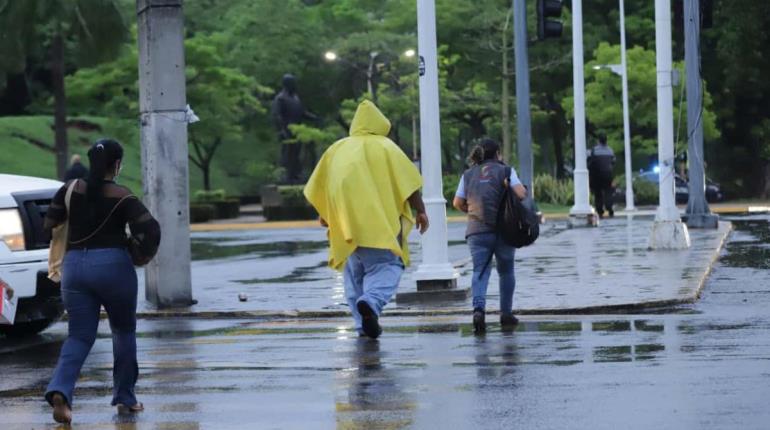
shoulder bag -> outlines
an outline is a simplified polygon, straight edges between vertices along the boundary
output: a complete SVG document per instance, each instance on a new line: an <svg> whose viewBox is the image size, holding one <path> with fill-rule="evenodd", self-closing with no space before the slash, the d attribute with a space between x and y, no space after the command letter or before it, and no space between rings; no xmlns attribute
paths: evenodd
<svg viewBox="0 0 770 430"><path fill-rule="evenodd" d="M69 217L71 197L78 180L74 180L67 188L65 196L65 208L67 215L66 221L52 229L52 236L49 248L48 269L48 278L55 283L61 282L61 268L63 259L66 252L69 229Z"/></svg>

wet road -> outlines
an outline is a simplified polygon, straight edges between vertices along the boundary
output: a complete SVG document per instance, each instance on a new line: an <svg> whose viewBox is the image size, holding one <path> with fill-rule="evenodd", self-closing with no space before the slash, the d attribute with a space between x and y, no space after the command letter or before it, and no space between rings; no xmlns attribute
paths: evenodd
<svg viewBox="0 0 770 430"><path fill-rule="evenodd" d="M110 408L111 342L104 326L76 391L75 428L142 429L446 428L609 429L766 429L770 424L770 288L770 227L767 216L738 217L730 242L708 281L702 300L694 305L643 315L527 317L515 333L502 333L494 327L485 337L474 337L465 318L385 319L386 332L378 343L357 338L351 333L349 320L257 321L141 320L139 350L141 377L137 390L148 410L133 419L115 416ZM40 397L65 331L60 324L40 338L23 344L0 341L0 429L55 428Z"/></svg>

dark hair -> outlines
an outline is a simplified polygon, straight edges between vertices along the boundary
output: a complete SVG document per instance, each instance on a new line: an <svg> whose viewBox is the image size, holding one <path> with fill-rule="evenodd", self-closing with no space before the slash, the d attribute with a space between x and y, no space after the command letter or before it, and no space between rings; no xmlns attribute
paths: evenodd
<svg viewBox="0 0 770 430"><path fill-rule="evenodd" d="M90 164L89 169L89 175L87 181L87 189L86 194L91 210L96 206L95 203L102 199L102 188L104 184L104 178L110 169L115 167L117 161L122 159L124 151L122 147L117 141L110 139L98 139L88 151L88 156Z"/></svg>
<svg viewBox="0 0 770 430"><path fill-rule="evenodd" d="M494 140L490 138L483 138L479 144L474 147L469 158L470 164L477 165L483 163L484 161L496 158L500 148L499 144Z"/></svg>
<svg viewBox="0 0 770 430"><path fill-rule="evenodd" d="M598 139L599 143L604 144L608 143L607 142L607 138L606 135L602 134L601 133L598 137Z"/></svg>

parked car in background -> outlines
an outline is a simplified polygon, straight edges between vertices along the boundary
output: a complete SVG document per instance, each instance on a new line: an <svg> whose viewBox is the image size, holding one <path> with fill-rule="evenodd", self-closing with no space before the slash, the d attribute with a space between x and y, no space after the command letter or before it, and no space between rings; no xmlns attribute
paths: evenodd
<svg viewBox="0 0 770 430"><path fill-rule="evenodd" d="M51 236L43 230L43 220L54 195L61 186L60 182L47 179L0 174L0 277L13 288L18 299L15 321L13 325L0 325L0 334L17 337L35 334L45 329L63 315L63 309L59 285L48 280L48 250Z"/></svg>
<svg viewBox="0 0 770 430"><path fill-rule="evenodd" d="M689 185L686 179L675 173L675 198L677 204L687 204L689 197ZM708 203L716 203L724 200L724 195L719 184L707 178L706 179L706 198ZM646 171L640 173L634 177L633 181L644 181L658 186L659 182L659 173L654 171ZM625 203L625 189L622 185L615 188L614 199L615 203Z"/></svg>

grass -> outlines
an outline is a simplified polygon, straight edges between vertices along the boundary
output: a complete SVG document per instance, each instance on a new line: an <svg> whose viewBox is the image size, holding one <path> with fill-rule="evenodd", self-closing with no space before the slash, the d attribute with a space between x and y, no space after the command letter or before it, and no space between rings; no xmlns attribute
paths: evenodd
<svg viewBox="0 0 770 430"><path fill-rule="evenodd" d="M21 117L0 117L0 173L52 178L56 178L54 143L53 118L48 116L25 116ZM99 130L82 130L72 126L68 130L68 137L70 154L80 154L87 162L87 152L91 144L100 137L111 137L119 141L125 148L124 166L118 182L128 187L136 194L142 194L142 181L140 135L137 122L129 119L111 119L96 117L73 117L68 120L81 120L98 126ZM238 194L241 187L237 175L227 174L220 164L216 164L212 167L212 183L214 188L224 188L234 194ZM191 193L201 188L202 181L200 171L190 162L190 175ZM232 154L227 158L232 159Z"/></svg>

